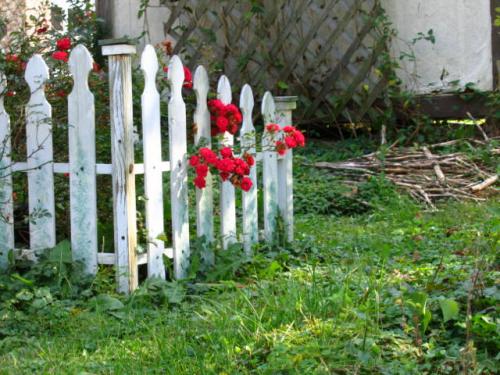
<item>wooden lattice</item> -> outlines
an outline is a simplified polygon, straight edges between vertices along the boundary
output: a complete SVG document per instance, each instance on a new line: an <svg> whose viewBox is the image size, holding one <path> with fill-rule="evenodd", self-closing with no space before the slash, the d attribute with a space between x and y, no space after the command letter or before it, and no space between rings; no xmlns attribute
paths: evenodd
<svg viewBox="0 0 500 375"><path fill-rule="evenodd" d="M235 84L241 87L244 83L283 94L300 95L299 118L302 122L358 122L368 116L373 119L377 114L372 104L384 94L386 79L376 68L380 63L380 56L386 49L385 40L378 32L377 24L382 11L378 0L261 0L249 1L227 0L182 0L162 2L172 11L169 19L164 22L165 35L176 41L174 53L183 53L192 68L201 63L206 64L220 61L219 67L224 70Z"/></svg>

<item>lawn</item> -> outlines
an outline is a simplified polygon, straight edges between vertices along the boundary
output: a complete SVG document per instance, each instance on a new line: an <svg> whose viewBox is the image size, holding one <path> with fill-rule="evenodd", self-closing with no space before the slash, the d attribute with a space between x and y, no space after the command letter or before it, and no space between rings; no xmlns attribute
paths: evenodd
<svg viewBox="0 0 500 375"><path fill-rule="evenodd" d="M500 202L495 197L482 204L449 202L432 212L396 192L382 180L376 179L359 188L363 199L356 200L333 185L335 181L306 167L297 170L296 240L292 245L260 246L252 259L236 260L237 248L220 257L216 277L198 276L196 282L177 283L152 280L128 298L113 294L112 273L104 268L90 285L76 279L62 251L52 253L43 265L27 273L17 273L0 279L0 374L68 373L246 374L419 374L494 373L499 359L498 278L498 251L500 243ZM321 214L310 206L315 196L328 202L337 199L328 212Z"/></svg>

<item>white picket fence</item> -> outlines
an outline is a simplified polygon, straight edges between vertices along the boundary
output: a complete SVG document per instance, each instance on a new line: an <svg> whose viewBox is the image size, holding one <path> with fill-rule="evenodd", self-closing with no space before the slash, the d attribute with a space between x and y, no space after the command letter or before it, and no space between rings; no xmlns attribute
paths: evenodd
<svg viewBox="0 0 500 375"><path fill-rule="evenodd" d="M74 260L83 262L88 273L95 274L99 263L116 265L118 290L126 293L136 288L138 281L138 265L147 263L148 276L165 277L163 255L173 258L175 278L184 278L189 262L190 244L188 210L188 189L193 187L187 176L187 123L186 108L182 95L184 77L183 66L179 57L175 56L169 61L168 80L170 87L170 99L168 105L169 161L162 161L161 143L160 96L155 85L159 64L154 48L147 45L140 61L146 83L141 98L142 121L143 165L134 162L134 137L132 119L132 90L131 57L136 47L122 44L103 46L103 55L108 56L110 96L112 164L96 164L95 147L94 98L88 87L88 77L94 59L83 45L76 46L70 54L69 68L74 81L73 89L68 98L69 163L54 163L51 127L51 107L45 98L44 85L49 76L48 68L41 56L34 55L27 64L25 78L31 90L31 96L26 106L27 160L23 162L11 161L9 117L5 110L2 95L0 101L0 215L0 269L7 267L9 251L14 250L16 254L31 255L56 245L54 173L70 173L71 248ZM220 234L224 248L241 239L248 254L259 239L257 194L259 186L257 168L263 167L264 224L264 240L273 241L279 213L283 218L288 239L293 240L292 152L281 158L265 145L269 137L263 136L263 153L255 153L255 131L252 119L254 100L251 87L244 85L239 100L243 118L240 134L241 149L255 155L259 163L251 168L252 189L242 193L242 223L238 232L235 189L230 182L221 183L220 216ZM98 252L96 174L112 174L114 231L114 253ZM27 172L29 193L29 213L37 218L29 222L30 249L14 249L14 208L12 196L12 176L14 172ZM197 103L193 121L197 128L195 144L210 142L210 115L207 105L209 81L205 67L199 66L194 73L194 87ZM196 234L214 241L214 201L212 187L214 178L208 176L206 189L196 191ZM274 122L284 126L291 124L295 100L289 96L276 100L266 91L262 101L262 114L266 123ZM149 239L146 253L137 255L135 175L144 174L144 189L146 200L145 220ZM172 235L172 248L167 248L158 236L165 232L163 215L164 199L162 177L165 172L170 172ZM230 82L224 75L218 80L217 95L225 104L232 101ZM227 145L234 145L234 137L226 132L223 142ZM5 78L0 71L0 92L5 92Z"/></svg>

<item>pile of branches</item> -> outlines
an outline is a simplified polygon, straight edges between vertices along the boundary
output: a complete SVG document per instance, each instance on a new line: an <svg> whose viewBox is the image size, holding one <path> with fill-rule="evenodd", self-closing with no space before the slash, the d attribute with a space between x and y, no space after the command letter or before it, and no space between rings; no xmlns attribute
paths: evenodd
<svg viewBox="0 0 500 375"><path fill-rule="evenodd" d="M465 154L460 152L448 153L438 153L438 149L458 143L459 140L455 140L418 148L400 148L394 149L390 147L388 151L371 153L358 158L340 162L320 162L314 163L314 167L330 169L335 175L342 176L344 183L356 185L372 177L382 174L394 184L408 193L415 199L435 208L435 202L440 199L450 198L460 200L468 199L476 201L486 200L480 194L497 183L499 176L493 172L485 170ZM490 148L490 152L494 155L500 155L500 148ZM485 146L486 142L472 140L472 142Z"/></svg>

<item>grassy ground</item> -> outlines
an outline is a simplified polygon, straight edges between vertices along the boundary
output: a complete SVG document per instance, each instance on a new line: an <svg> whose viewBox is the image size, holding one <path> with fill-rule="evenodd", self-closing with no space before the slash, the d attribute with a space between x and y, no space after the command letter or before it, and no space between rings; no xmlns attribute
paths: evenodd
<svg viewBox="0 0 500 375"><path fill-rule="evenodd" d="M493 199L484 204L448 203L437 212L428 212L408 199L399 196L382 181L375 180L360 189L362 196L358 199L328 186L316 171L299 169L298 178L310 183L297 184L299 214L296 218L297 241L292 246L259 248L255 258L237 263L230 257L222 261L219 280L201 280L197 283L164 283L153 280L128 299L111 294L110 276L104 269L89 287L73 277L62 251L54 252L40 268L25 274L15 274L0 280L0 374L37 373L81 373L236 374L241 373L296 374L419 374L494 373L499 357L498 282L498 257L500 225L500 202ZM339 200L323 214L312 213L307 202L330 193Z"/></svg>

